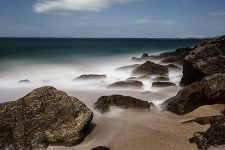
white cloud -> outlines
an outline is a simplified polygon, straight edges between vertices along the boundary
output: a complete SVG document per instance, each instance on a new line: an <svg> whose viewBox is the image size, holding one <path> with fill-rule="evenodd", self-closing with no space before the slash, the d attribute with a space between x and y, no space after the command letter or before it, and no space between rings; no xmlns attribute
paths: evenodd
<svg viewBox="0 0 225 150"><path fill-rule="evenodd" d="M225 16L225 11L221 11L223 12L213 12L209 14L212 16Z"/></svg>
<svg viewBox="0 0 225 150"><path fill-rule="evenodd" d="M162 25L167 25L169 26L178 25L181 23L175 20L165 20L167 19L163 20L154 20L146 18L139 18L135 20L134 21L132 24L137 25L156 25L154 26Z"/></svg>
<svg viewBox="0 0 225 150"><path fill-rule="evenodd" d="M34 11L38 13L44 13L52 11L56 12L69 11L99 11L110 6L114 4L118 4L125 3L133 1L134 0L39 0L34 6Z"/></svg>

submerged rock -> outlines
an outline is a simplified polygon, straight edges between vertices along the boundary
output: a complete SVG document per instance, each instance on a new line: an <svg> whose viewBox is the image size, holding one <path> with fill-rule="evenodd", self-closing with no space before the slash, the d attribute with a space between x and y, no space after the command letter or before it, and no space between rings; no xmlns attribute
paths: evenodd
<svg viewBox="0 0 225 150"><path fill-rule="evenodd" d="M88 74L86 75L82 75L74 79L77 80L99 80L106 79L106 75L100 75L92 74Z"/></svg>
<svg viewBox="0 0 225 150"><path fill-rule="evenodd" d="M17 83L22 84L26 84L31 83L30 80L26 79L22 80L21 80Z"/></svg>
<svg viewBox="0 0 225 150"><path fill-rule="evenodd" d="M102 113L106 113L106 112L110 111L110 107L112 107L112 106L121 108L125 109L129 109L146 110L150 110L150 105L152 105L153 107L154 104L147 102L149 101L144 101L139 99L128 96L117 95L113 95L111 96L104 96L100 97L94 105L94 108Z"/></svg>
<svg viewBox="0 0 225 150"><path fill-rule="evenodd" d="M52 87L47 86L45 87L37 88L22 98L16 101L8 102L0 104L0 149L22 149L43 150L47 148L47 146L51 144L56 145L72 146L77 144L81 142L85 134L86 129L91 121L94 114L84 104L74 97L70 97L64 92L56 89Z"/></svg>
<svg viewBox="0 0 225 150"><path fill-rule="evenodd" d="M201 81L204 77L212 75L218 73L225 73L225 36L223 36L216 39L210 40L203 42L195 47L189 54L185 57L183 65L183 76L180 84L183 85L188 85L194 82Z"/></svg>
<svg viewBox="0 0 225 150"><path fill-rule="evenodd" d="M137 89L141 89L143 87L143 83L140 81L130 80L126 80L128 81L119 81L112 84L107 87L110 88L124 88L133 89L131 88Z"/></svg>
<svg viewBox="0 0 225 150"><path fill-rule="evenodd" d="M158 77L154 78L151 80L159 82L160 81L169 81L169 78L167 77Z"/></svg>
<svg viewBox="0 0 225 150"><path fill-rule="evenodd" d="M146 61L145 63L135 68L132 73L134 74L132 75L141 75L139 76L148 75L167 75L168 73L168 68L164 66L158 64L154 64L156 63L150 61Z"/></svg>
<svg viewBox="0 0 225 150"><path fill-rule="evenodd" d="M180 91L178 93L175 97L169 99L162 104L166 109L177 114L182 115L190 112L201 106L205 105L218 104L224 104L225 102L225 74L217 74L204 78L201 82L197 82L190 85L186 87Z"/></svg>
<svg viewBox="0 0 225 150"><path fill-rule="evenodd" d="M139 64L135 64L133 65L123 66L116 69L118 71L130 71L139 66Z"/></svg>
<svg viewBox="0 0 225 150"><path fill-rule="evenodd" d="M178 86L176 84L169 82L153 82L152 84L152 88L159 88L173 86Z"/></svg>

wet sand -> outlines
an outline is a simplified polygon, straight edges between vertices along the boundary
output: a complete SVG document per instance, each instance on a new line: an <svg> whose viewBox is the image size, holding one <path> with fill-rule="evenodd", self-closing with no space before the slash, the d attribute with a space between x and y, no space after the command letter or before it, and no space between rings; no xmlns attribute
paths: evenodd
<svg viewBox="0 0 225 150"><path fill-rule="evenodd" d="M105 95L119 94L128 95L149 101L156 100L160 103L172 95L175 95L179 88L169 88L156 92L148 92L144 94L136 91L131 92L129 91L72 91L65 91L70 95L75 96L86 104L90 108L95 112L94 117L92 123L96 125L93 129L91 133L85 137L84 141L80 144L76 146L72 147L66 147L58 146L60 147L51 146L47 149L62 150L88 150L93 147L101 145L110 147L113 150L193 150L197 149L197 145L188 143L188 139L192 137L193 133L197 131L206 131L209 127L208 125L204 126L194 123L183 124L182 122L192 119L196 117L205 116L219 115L225 107L225 105L219 105L205 106L201 107L194 111L184 116L178 116L172 113L168 112L153 111L149 112L137 112L132 110L128 110L114 109L110 112L106 114L102 115L95 111L94 111L92 107L94 103L100 96ZM209 148L212 149L219 150L225 149L225 146L220 146Z"/></svg>

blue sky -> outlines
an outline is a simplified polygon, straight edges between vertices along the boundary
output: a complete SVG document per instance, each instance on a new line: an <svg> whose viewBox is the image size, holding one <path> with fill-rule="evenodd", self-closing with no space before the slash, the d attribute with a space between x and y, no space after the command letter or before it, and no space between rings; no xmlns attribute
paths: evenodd
<svg viewBox="0 0 225 150"><path fill-rule="evenodd" d="M210 37L225 34L225 0L0 0L0 37L162 37L166 38L201 37Z"/></svg>

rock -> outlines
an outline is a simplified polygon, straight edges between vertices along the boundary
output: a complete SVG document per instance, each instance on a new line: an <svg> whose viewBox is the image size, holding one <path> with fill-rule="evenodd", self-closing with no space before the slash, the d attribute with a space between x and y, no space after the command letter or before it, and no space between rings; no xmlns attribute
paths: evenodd
<svg viewBox="0 0 225 150"><path fill-rule="evenodd" d="M209 40L202 43L198 45L185 57L183 65L183 76L180 84L185 86L198 81L201 81L204 77L212 75L218 73L225 73L225 36L223 36L216 39Z"/></svg>
<svg viewBox="0 0 225 150"><path fill-rule="evenodd" d="M140 81L129 80L127 81L119 81L112 84L107 87L110 88L124 88L133 89L131 88L137 89L141 89L143 87L143 83Z"/></svg>
<svg viewBox="0 0 225 150"><path fill-rule="evenodd" d="M142 58L147 58L149 56L148 53L144 53L141 57Z"/></svg>
<svg viewBox="0 0 225 150"><path fill-rule="evenodd" d="M47 86L45 87L37 88L22 98L16 101L8 102L0 104L0 149L7 149L12 150L17 149L21 149L43 150L47 148L47 146L51 144L56 145L72 146L81 142L90 123L94 114L84 104L74 97L70 97L64 92L56 89L52 87Z"/></svg>
<svg viewBox="0 0 225 150"><path fill-rule="evenodd" d="M124 109L129 109L146 110L150 110L150 104L149 102L138 99L128 96L117 95L114 95L110 96L104 96L100 97L94 105L94 108L102 113L106 113L106 112L110 111L110 107L115 106L113 107L118 107Z"/></svg>
<svg viewBox="0 0 225 150"><path fill-rule="evenodd" d="M106 75L98 75L92 74L88 74L86 75L82 75L74 79L77 80L101 80L106 79Z"/></svg>
<svg viewBox="0 0 225 150"><path fill-rule="evenodd" d="M134 69L140 65L138 64L133 64L135 65L130 65L117 68L116 70L119 71L130 71Z"/></svg>
<svg viewBox="0 0 225 150"><path fill-rule="evenodd" d="M152 84L152 88L159 88L172 86L176 86L176 84L169 82L153 82Z"/></svg>
<svg viewBox="0 0 225 150"><path fill-rule="evenodd" d="M159 82L162 81L169 81L169 78L167 77L158 77L154 78L151 80Z"/></svg>
<svg viewBox="0 0 225 150"><path fill-rule="evenodd" d="M128 81L134 81L138 79L135 77L131 77L126 80Z"/></svg>
<svg viewBox="0 0 225 150"><path fill-rule="evenodd" d="M205 117L201 117L191 120L184 122L185 123L190 123L195 122L201 125L213 124L213 125L217 124L221 124L225 123L225 116L223 115L219 115L217 116L211 116Z"/></svg>
<svg viewBox="0 0 225 150"><path fill-rule="evenodd" d="M193 137L189 139L190 143L196 143L199 149L203 149L205 150L209 148L210 146L214 146L223 145L225 144L225 124L215 124L217 125L213 125L205 132L196 132Z"/></svg>
<svg viewBox="0 0 225 150"><path fill-rule="evenodd" d="M144 75L137 78L139 80L147 80L151 79L151 76L149 75Z"/></svg>
<svg viewBox="0 0 225 150"><path fill-rule="evenodd" d="M30 80L26 79L22 80L21 80L17 83L22 84L26 84L31 83Z"/></svg>
<svg viewBox="0 0 225 150"><path fill-rule="evenodd" d="M141 75L139 76L148 75L167 75L168 73L168 68L164 66L157 64L154 63L150 61L146 61L145 63L135 68L132 73L134 74L132 75Z"/></svg>
<svg viewBox="0 0 225 150"><path fill-rule="evenodd" d="M110 150L110 148L103 146L99 146L91 149L89 150Z"/></svg>
<svg viewBox="0 0 225 150"><path fill-rule="evenodd" d="M175 97L169 99L162 104L163 107L172 112L181 115L183 115L192 111L201 106L205 105L220 104L224 104L225 102L225 74L217 74L204 78L201 82L197 82L190 85L186 87L180 91L178 93Z"/></svg>
<svg viewBox="0 0 225 150"><path fill-rule="evenodd" d="M169 69L170 69L179 71L182 70L181 68L173 64L169 64L165 66Z"/></svg>

